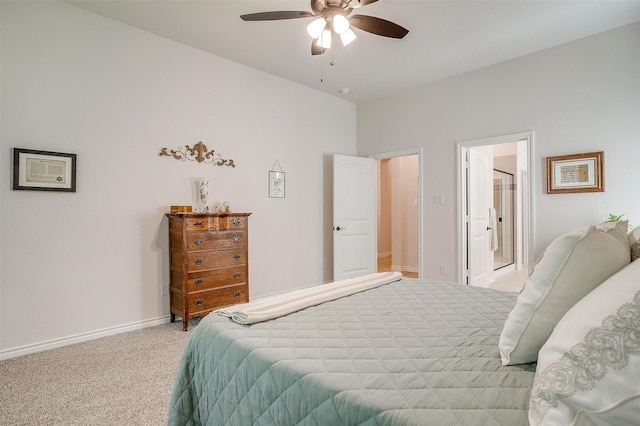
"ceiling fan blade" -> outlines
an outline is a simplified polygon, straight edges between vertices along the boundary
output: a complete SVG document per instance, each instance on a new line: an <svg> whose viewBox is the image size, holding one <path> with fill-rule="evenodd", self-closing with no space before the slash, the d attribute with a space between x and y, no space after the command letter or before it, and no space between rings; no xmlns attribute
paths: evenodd
<svg viewBox="0 0 640 426"><path fill-rule="evenodd" d="M318 39L314 39L312 40L311 49L311 54L314 55L319 55L323 54L326 50L326 48L321 47L316 44L317 40Z"/></svg>
<svg viewBox="0 0 640 426"><path fill-rule="evenodd" d="M373 3L377 2L379 0L355 0L351 2L350 1L349 7L355 8L359 8L367 5Z"/></svg>
<svg viewBox="0 0 640 426"><path fill-rule="evenodd" d="M392 22L376 17L365 15L354 15L348 18L351 25L361 30L378 35L387 37L401 39L410 31L401 26Z"/></svg>
<svg viewBox="0 0 640 426"><path fill-rule="evenodd" d="M306 11L272 11L270 12L261 12L242 15L241 14L240 18L245 21L261 21L278 20L293 19L310 17L315 16L313 13Z"/></svg>

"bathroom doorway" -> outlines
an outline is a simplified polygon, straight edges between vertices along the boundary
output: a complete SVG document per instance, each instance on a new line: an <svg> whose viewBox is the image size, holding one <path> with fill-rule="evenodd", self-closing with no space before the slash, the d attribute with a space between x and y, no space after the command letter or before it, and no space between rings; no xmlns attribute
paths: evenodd
<svg viewBox="0 0 640 426"><path fill-rule="evenodd" d="M528 274L528 270L532 267L533 241L532 200L533 152L534 132L521 133L487 138L458 143L458 189L459 203L458 214L459 260L458 264L460 283L486 287L490 287L497 277L503 278L511 276L510 272ZM490 207L496 209L494 226ZM476 158L486 158L490 161L478 162ZM494 170L507 173L494 175ZM500 190L496 192L496 184ZM481 163L485 166L475 166Z"/></svg>

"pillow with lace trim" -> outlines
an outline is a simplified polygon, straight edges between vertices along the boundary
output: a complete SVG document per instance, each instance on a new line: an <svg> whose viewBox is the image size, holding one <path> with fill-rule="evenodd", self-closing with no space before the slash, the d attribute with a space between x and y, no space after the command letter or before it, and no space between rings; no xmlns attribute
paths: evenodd
<svg viewBox="0 0 640 426"><path fill-rule="evenodd" d="M570 309L557 325L549 338L540 351L530 402L529 419L531 425L626 425L637 424L640 417L640 260L636 260L608 279Z"/></svg>

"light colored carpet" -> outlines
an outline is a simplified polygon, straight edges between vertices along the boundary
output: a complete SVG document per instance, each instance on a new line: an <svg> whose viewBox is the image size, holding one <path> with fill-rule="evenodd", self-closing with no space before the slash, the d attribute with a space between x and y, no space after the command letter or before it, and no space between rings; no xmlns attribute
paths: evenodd
<svg viewBox="0 0 640 426"><path fill-rule="evenodd" d="M170 398L181 355L188 339L197 323L196 319L190 322L189 332L182 332L182 321L151 327L6 360L0 362L0 425L119 425L166 425Z"/></svg>

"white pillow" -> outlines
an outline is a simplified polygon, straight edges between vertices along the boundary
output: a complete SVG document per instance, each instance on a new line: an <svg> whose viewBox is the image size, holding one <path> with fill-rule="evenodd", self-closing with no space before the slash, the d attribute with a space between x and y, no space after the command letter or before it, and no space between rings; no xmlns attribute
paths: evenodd
<svg viewBox="0 0 640 426"><path fill-rule="evenodd" d="M640 258L640 226L637 227L628 234L628 238L630 246L631 252L631 262L639 258Z"/></svg>
<svg viewBox="0 0 640 426"><path fill-rule="evenodd" d="M640 423L640 259L627 266L610 278L570 309L558 324L550 337L540 351L530 402L529 419L531 425L629 425Z"/></svg>
<svg viewBox="0 0 640 426"><path fill-rule="evenodd" d="M506 321L499 340L500 357L503 365L528 363L536 361L538 352L564 314L578 301L609 277L629 263L630 259L627 232L627 221L609 223L577 229L557 238L549 245L527 281Z"/></svg>

